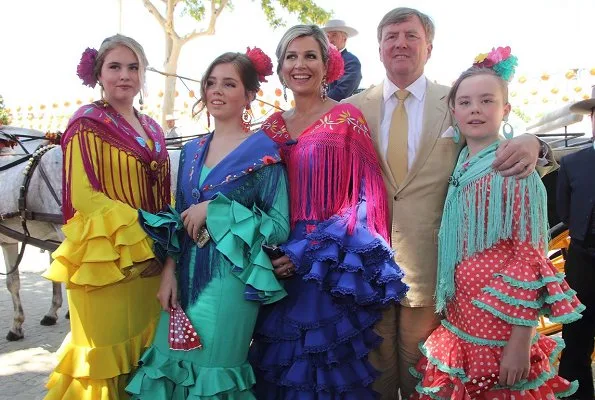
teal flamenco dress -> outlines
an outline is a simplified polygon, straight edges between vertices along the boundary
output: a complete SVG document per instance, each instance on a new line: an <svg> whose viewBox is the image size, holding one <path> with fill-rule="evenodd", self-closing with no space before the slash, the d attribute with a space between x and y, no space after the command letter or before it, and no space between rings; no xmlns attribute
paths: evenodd
<svg viewBox="0 0 595 400"><path fill-rule="evenodd" d="M286 241L289 230L286 176L275 144L259 131L252 135L217 165L210 169L203 165L212 135L197 139L185 145L181 154L175 210L156 214L140 213L145 228L155 240L155 251L160 257L171 256L177 260L177 275L181 305L200 338L203 348L186 351L171 350L169 343L169 313L163 311L153 344L141 358L140 367L126 388L134 399L255 399L251 389L255 382L255 377L247 356L260 305L273 303L287 294L275 277L269 258L262 250L262 244L276 244ZM192 205L211 199L207 213L207 227L212 239L201 249L190 239L183 228L179 213Z"/></svg>

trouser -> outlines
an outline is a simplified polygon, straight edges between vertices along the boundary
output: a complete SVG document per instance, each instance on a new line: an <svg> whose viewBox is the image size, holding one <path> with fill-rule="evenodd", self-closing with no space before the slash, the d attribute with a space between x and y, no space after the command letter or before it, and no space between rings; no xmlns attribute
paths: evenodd
<svg viewBox="0 0 595 400"><path fill-rule="evenodd" d="M577 297L586 307L582 318L572 323L563 325L562 336L566 344L561 357L559 369L559 375L570 381L578 380L579 386L574 398L585 400L594 400L593 376L591 366L591 356L594 350L595 324L595 251L590 252L573 240L570 245L565 266L566 280L572 289L577 290Z"/></svg>
<svg viewBox="0 0 595 400"><path fill-rule="evenodd" d="M370 353L369 359L372 364L381 374L372 387L381 395L381 400L393 400L398 399L399 389L403 400L407 398L414 392L417 381L409 372L409 367L414 367L422 356L418 346L420 342L424 342L430 334L440 324L440 318L435 312L434 307L408 307L397 305L385 310L382 318L375 327L376 333L383 337L383 341L379 347Z"/></svg>

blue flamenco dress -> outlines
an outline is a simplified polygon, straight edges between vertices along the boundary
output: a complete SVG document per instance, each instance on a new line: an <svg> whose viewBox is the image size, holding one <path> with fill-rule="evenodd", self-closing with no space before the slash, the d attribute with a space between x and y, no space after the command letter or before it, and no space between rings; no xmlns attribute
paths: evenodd
<svg viewBox="0 0 595 400"><path fill-rule="evenodd" d="M355 399L369 399L377 397L370 385L378 375L368 360L368 353L380 344L381 339L373 330L384 306L400 300L408 288L402 281L403 273L394 261L388 241L388 217L386 195L381 172L367 126L360 111L348 104L339 104L309 127L295 141L289 136L281 113L273 114L263 125L263 130L281 146L289 180L291 233L289 240L281 247L296 267L295 276L285 280L286 298L272 305L261 308L249 357L257 378L255 393L259 400Z"/></svg>

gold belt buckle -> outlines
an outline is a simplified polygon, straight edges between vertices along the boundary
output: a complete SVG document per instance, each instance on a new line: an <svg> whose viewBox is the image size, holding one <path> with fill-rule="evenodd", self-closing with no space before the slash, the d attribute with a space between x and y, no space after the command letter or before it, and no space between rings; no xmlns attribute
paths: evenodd
<svg viewBox="0 0 595 400"><path fill-rule="evenodd" d="M208 242L211 238L210 234L205 226L203 226L199 231L199 232L196 238L196 243L199 248L203 248Z"/></svg>

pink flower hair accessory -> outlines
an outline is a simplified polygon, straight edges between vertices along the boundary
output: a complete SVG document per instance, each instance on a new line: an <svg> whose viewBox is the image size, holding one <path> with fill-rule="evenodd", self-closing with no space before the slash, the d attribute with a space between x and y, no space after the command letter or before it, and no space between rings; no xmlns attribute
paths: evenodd
<svg viewBox="0 0 595 400"><path fill-rule="evenodd" d="M339 79L344 73L344 61L340 52L334 45L330 44L328 49L329 57L327 63L326 83L330 83Z"/></svg>
<svg viewBox="0 0 595 400"><path fill-rule="evenodd" d="M80 61L77 67L77 74L83 82L83 84L93 88L97 85L97 79L94 73L95 64L98 53L96 49L91 48L87 48L82 54Z"/></svg>
<svg viewBox="0 0 595 400"><path fill-rule="evenodd" d="M248 47L246 52L246 56L250 59L256 70L258 77L259 82L267 82L266 77L273 74L273 64L271 58L263 52L260 48L256 47L252 48Z"/></svg>
<svg viewBox="0 0 595 400"><path fill-rule="evenodd" d="M516 67L518 64L518 58L511 54L511 48L507 46L503 47L494 48L488 53L484 53L477 55L472 66L476 67L485 68L490 68L504 80L510 82L514 74Z"/></svg>

